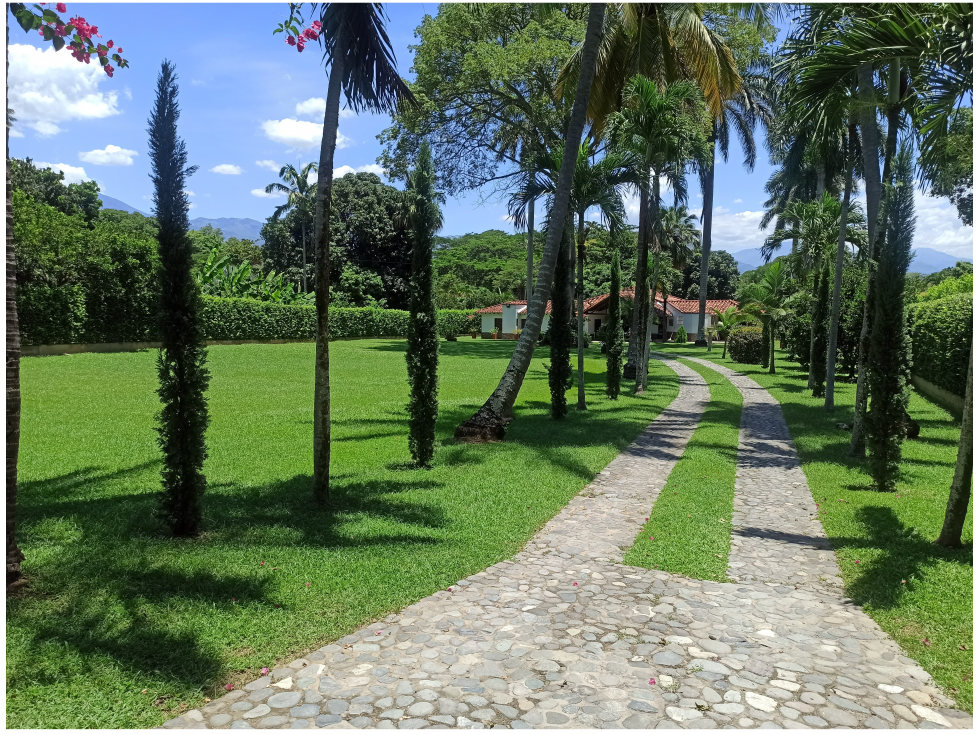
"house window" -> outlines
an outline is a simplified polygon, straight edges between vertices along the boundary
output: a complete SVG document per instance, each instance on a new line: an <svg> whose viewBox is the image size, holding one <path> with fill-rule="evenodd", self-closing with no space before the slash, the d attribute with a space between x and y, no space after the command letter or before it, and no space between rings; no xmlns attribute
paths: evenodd
<svg viewBox="0 0 979 734"><path fill-rule="evenodd" d="M501 334L503 330L503 318L494 318L494 326Z"/></svg>
<svg viewBox="0 0 979 734"><path fill-rule="evenodd" d="M520 327L518 328L522 329L525 328L526 322L526 318L520 320Z"/></svg>
<svg viewBox="0 0 979 734"><path fill-rule="evenodd" d="M596 319L595 322L595 333L597 334L602 324L602 320L600 319Z"/></svg>

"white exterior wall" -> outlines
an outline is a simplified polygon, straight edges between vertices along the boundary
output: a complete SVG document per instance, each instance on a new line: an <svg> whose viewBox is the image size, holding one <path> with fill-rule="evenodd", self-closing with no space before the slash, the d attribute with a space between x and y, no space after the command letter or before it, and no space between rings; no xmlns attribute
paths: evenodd
<svg viewBox="0 0 979 734"><path fill-rule="evenodd" d="M496 314L481 314L481 331L484 333L490 333L493 329L495 324L495 320L499 316Z"/></svg>
<svg viewBox="0 0 979 734"><path fill-rule="evenodd" d="M521 306L504 304L502 308L502 318L503 324L501 332L503 334L513 334L513 333L517 327L517 310Z"/></svg>

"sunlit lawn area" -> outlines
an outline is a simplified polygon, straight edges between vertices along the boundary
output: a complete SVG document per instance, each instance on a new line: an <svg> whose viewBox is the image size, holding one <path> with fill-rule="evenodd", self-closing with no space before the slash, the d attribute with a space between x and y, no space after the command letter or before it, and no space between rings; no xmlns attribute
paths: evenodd
<svg viewBox="0 0 979 734"><path fill-rule="evenodd" d="M807 375L796 364L779 359L774 377L758 366L736 364L729 358L722 359L718 346L709 354L701 347L667 344L662 350L675 355L696 354L751 376L780 401L813 495L821 507L819 516L835 550L848 596L863 606L864 610L940 683L961 707L972 712L973 606L972 508L967 519L964 539L969 547L957 552L934 546L943 520L956 457L959 435L959 420L916 393L911 393L910 415L922 425L920 438L903 443L902 478L895 493L879 493L869 489L869 475L848 454L850 434L834 426L852 419L855 385L837 383L835 413L825 413L822 399L814 399L806 388Z"/></svg>
<svg viewBox="0 0 979 734"><path fill-rule="evenodd" d="M193 542L166 539L153 516L160 468L153 417L157 406L154 352L23 359L23 415L19 525L29 591L7 601L7 727L152 727L216 694L221 686L257 677L259 670L320 646L512 555L678 394L674 373L656 361L651 366L652 389L641 399L624 393L616 403L604 397L604 359L593 345L586 365L590 410L557 423L549 419L545 348L538 351L523 387L507 442L487 445L455 444L454 427L477 408L501 375L515 343L467 340L441 344L439 448L431 471L408 467L404 341L385 340L336 342L331 348L333 377L333 506L327 511L310 504L313 344L212 347L205 534Z"/></svg>
<svg viewBox="0 0 979 734"><path fill-rule="evenodd" d="M703 376L709 385L711 399L682 456L671 471L667 483L652 508L649 519L624 559L627 564L648 568L656 568L695 578L726 581L730 543L730 522L732 517L739 429L743 400L737 388L717 372L684 359L685 364Z"/></svg>

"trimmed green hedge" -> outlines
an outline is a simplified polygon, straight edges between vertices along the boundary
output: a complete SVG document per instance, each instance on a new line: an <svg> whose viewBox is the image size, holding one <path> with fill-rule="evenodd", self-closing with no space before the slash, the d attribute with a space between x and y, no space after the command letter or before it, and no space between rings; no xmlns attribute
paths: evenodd
<svg viewBox="0 0 979 734"><path fill-rule="evenodd" d="M957 395L964 397L972 337L973 297L971 293L964 293L911 305L908 309L908 318L912 339L912 372L926 380Z"/></svg>
<svg viewBox="0 0 979 734"><path fill-rule="evenodd" d="M744 364L761 364L763 358L764 346L762 334L763 329L759 327L737 327L732 330L728 338L728 351L733 361Z"/></svg>
<svg viewBox="0 0 979 734"><path fill-rule="evenodd" d="M99 334L102 338L90 338L84 298L75 286L49 289L31 288L19 294L18 303L23 345L156 341L156 326L149 312L143 311L140 318L131 320L123 331ZM209 340L245 340L314 339L316 330L316 310L314 306L292 306L246 299L230 299L202 296L202 318L204 322L204 332ZM409 316L407 311L367 308L331 308L330 339L385 337L406 337ZM439 335L444 336L450 331L463 334L474 311L444 310L438 312Z"/></svg>

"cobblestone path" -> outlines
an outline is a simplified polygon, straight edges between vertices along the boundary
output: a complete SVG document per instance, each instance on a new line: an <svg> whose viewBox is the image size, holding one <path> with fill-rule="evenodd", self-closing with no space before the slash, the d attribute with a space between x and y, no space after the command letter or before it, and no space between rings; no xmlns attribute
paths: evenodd
<svg viewBox="0 0 979 734"><path fill-rule="evenodd" d="M620 564L700 418L709 393L702 377L679 361L663 359L682 379L679 397L511 561L499 563L417 603L164 725L168 728L818 728L837 727L972 728L972 717L952 709L924 671L859 610L841 597L835 563L818 522L811 522L812 501L778 408L755 383L732 376L745 395L730 572L738 583L703 581ZM764 515L765 503L781 503L777 518Z"/></svg>

